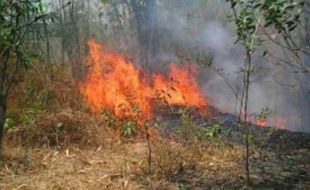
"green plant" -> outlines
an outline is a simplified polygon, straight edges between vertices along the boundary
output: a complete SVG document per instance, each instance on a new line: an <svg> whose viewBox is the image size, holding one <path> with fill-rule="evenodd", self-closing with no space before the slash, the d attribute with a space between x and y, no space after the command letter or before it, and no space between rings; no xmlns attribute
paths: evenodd
<svg viewBox="0 0 310 190"><path fill-rule="evenodd" d="M255 115L255 119L259 121L266 121L268 116L271 114L271 110L266 106L267 107L262 108L260 112L260 113Z"/></svg>
<svg viewBox="0 0 310 190"><path fill-rule="evenodd" d="M42 110L38 108L34 107L28 107L30 108L26 108L22 110L20 117L20 122L24 125L29 125L34 124L39 115L42 113Z"/></svg>
<svg viewBox="0 0 310 190"><path fill-rule="evenodd" d="M179 128L179 132L185 139L188 143L191 143L195 141L199 138L199 130L198 130L196 125L190 112L189 108L179 109L178 111L181 115L181 127Z"/></svg>
<svg viewBox="0 0 310 190"><path fill-rule="evenodd" d="M53 127L53 135L55 136L56 144L57 145L59 145L59 135L61 131L64 127L64 124L61 122L57 122Z"/></svg>
<svg viewBox="0 0 310 190"><path fill-rule="evenodd" d="M137 125L134 121L128 120L130 121L125 121L125 122L121 124L122 131L123 131L122 133L123 135L129 137L127 136L132 136L136 134L137 126Z"/></svg>
<svg viewBox="0 0 310 190"><path fill-rule="evenodd" d="M299 68L303 72L309 72L310 70L309 65L305 64L305 62L302 58L303 54L310 54L306 47L305 49L300 47L299 43L295 40L293 31L295 31L301 24L301 19L304 13L306 12L304 8L307 6L308 2L304 0L263 0L259 1L255 0L225 0L231 4L232 10L239 10L239 15L234 14L234 19L237 26L237 30L238 36L237 41L241 41L247 33L255 32L256 24L260 26L261 34L255 36L258 43L263 43L266 36L269 43L270 41L281 48L286 48L291 55L294 61L288 62L279 61L282 63ZM276 31L277 35L282 38L283 42L274 39L268 30L272 31L273 35ZM264 57L268 54L267 50L263 54ZM250 46L250 43L245 43L242 45ZM258 17L260 22L258 24Z"/></svg>
<svg viewBox="0 0 310 190"><path fill-rule="evenodd" d="M204 133L207 138L212 139L217 138L221 133L222 129L220 125L218 124L212 124L210 125L205 128L204 129Z"/></svg>
<svg viewBox="0 0 310 190"><path fill-rule="evenodd" d="M12 0L10 1L0 1L0 72L2 73L0 79L0 143L1 145L7 109L7 99L12 86L17 81L17 77L21 70L28 68L30 61L31 56L29 51L26 46L25 40L29 35L29 31L33 25L47 16L44 12L43 8L43 4L41 0L26 0L22 1Z"/></svg>
<svg viewBox="0 0 310 190"><path fill-rule="evenodd" d="M9 130L10 130L15 126L15 122L13 118L7 117L5 120L4 129Z"/></svg>
<svg viewBox="0 0 310 190"><path fill-rule="evenodd" d="M100 114L105 123L110 127L116 131L120 129L121 131L121 135L128 137L130 137L136 135L138 131L138 114L140 113L139 108L134 107L132 111L134 114L132 117L120 118L118 118L112 113L108 110L104 109L100 111Z"/></svg>
<svg viewBox="0 0 310 190"><path fill-rule="evenodd" d="M108 126L114 129L116 129L118 126L116 117L108 110L104 109L103 109L99 112L102 118L102 119L107 125Z"/></svg>

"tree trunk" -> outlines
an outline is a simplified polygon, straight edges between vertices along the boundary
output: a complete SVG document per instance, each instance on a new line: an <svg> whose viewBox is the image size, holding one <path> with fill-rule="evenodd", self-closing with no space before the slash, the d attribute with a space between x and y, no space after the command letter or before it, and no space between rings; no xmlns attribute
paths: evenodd
<svg viewBox="0 0 310 190"><path fill-rule="evenodd" d="M81 55L80 33L79 28L79 23L77 10L75 1L72 1L71 6L70 14L72 25L72 33L73 37L71 43L71 47L69 55L71 64L71 68L73 77L75 81L79 81L79 78L80 80L82 74Z"/></svg>
<svg viewBox="0 0 310 190"><path fill-rule="evenodd" d="M84 42L82 43L86 44L84 46L84 55L87 55L89 53L88 44L86 42L89 40L90 36L90 16L91 8L89 0L87 3L87 8L85 28L85 33Z"/></svg>
<svg viewBox="0 0 310 190"><path fill-rule="evenodd" d="M4 129L5 119L7 108L7 99L5 95L0 94L0 156L2 153L2 147L3 133Z"/></svg>
<svg viewBox="0 0 310 190"><path fill-rule="evenodd" d="M65 60L66 44L66 29L65 31L66 23L66 13L64 8L63 7L60 14L61 16L60 20L61 32L61 62L64 67L65 64ZM60 6L63 6L64 4L64 0L60 0L59 2Z"/></svg>
<svg viewBox="0 0 310 190"><path fill-rule="evenodd" d="M310 74L308 73L302 73L300 77L299 76L300 82L300 94L301 108L300 106L301 112L301 130L308 132L310 131L308 127L310 124L310 119L309 115L310 109L310 87L309 83L310 79ZM309 20L310 13L309 15L310 7L310 3L306 3L308 4L304 7L304 15L303 22L304 26L303 30L300 35L301 39L300 38L301 43L301 47L307 51L310 52L309 48L310 46L310 31L309 33L310 27L310 18ZM309 67L310 61L310 57L308 54L304 54L303 57L303 61L306 66Z"/></svg>
<svg viewBox="0 0 310 190"><path fill-rule="evenodd" d="M49 39L48 30L47 26L46 19L43 19L44 25L44 29L46 44L46 62L49 66L51 62L50 55L50 43Z"/></svg>
<svg viewBox="0 0 310 190"><path fill-rule="evenodd" d="M140 46L140 59L139 61L141 65L145 70L149 70L150 64L153 57L152 53L158 49L153 46L158 46L159 40L155 38L157 37L154 33L154 29L157 22L156 18L154 13L156 4L154 0L145 0L143 4L139 1L135 0L130 1L132 9L134 13L137 30L139 46Z"/></svg>

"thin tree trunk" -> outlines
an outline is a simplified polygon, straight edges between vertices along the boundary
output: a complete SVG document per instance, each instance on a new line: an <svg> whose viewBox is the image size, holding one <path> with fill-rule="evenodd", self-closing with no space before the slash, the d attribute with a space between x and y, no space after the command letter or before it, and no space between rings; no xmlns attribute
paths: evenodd
<svg viewBox="0 0 310 190"><path fill-rule="evenodd" d="M78 20L78 16L76 12L77 11L75 5L76 7L75 1L72 1L71 5L72 7L70 13L71 20L72 22L72 26L74 38L74 42L71 42L71 48L70 59L72 72L74 80L77 81L81 78L82 71L81 68L81 58L80 60L81 54L80 56L81 51L80 36L78 23L77 18ZM76 47L75 48L73 43L75 43Z"/></svg>
<svg viewBox="0 0 310 190"><path fill-rule="evenodd" d="M0 157L2 153L2 146L3 136L5 120L7 108L7 96L5 95L0 94Z"/></svg>
<svg viewBox="0 0 310 190"><path fill-rule="evenodd" d="M309 115L310 109L310 84L309 86L310 74L308 73L302 73L300 77L300 92L301 108L300 106L301 112L301 130L305 131L309 131L310 130L305 127L310 125L310 119ZM310 16L309 12L310 10L310 3L306 3L308 4L304 7L304 16L303 20L304 24L304 28L300 35L301 37L300 42L301 40L301 47L307 51L310 51L310 22L309 16ZM303 62L308 68L310 65L310 57L308 54L304 54L303 57Z"/></svg>
<svg viewBox="0 0 310 190"><path fill-rule="evenodd" d="M61 14L60 22L62 34L61 35L61 62L64 67L65 64L65 59L66 43L66 33L65 28L66 20L66 16L65 9L62 9ZM60 0L60 6L63 6L64 5L64 1L62 0Z"/></svg>
<svg viewBox="0 0 310 190"><path fill-rule="evenodd" d="M46 44L46 60L47 64L51 65L50 64L50 43L48 33L47 24L45 19L43 19L44 25L44 29Z"/></svg>
<svg viewBox="0 0 310 190"><path fill-rule="evenodd" d="M84 55L87 55L89 50L88 45L86 42L87 42L88 39L89 41L90 35L90 13L91 9L90 5L90 1L88 1L87 4L87 11L85 31L85 40L84 45L85 43L84 51Z"/></svg>
<svg viewBox="0 0 310 190"><path fill-rule="evenodd" d="M148 126L146 126L146 137L148 149L147 162L148 160L148 172L151 173L152 169L152 149L150 135Z"/></svg>
<svg viewBox="0 0 310 190"><path fill-rule="evenodd" d="M244 121L247 122L248 120L248 109L249 91L250 83L251 65L251 55L249 51L248 50L246 55L247 57L247 61L245 71L246 78L245 85L245 93L244 110ZM250 178L249 159L249 128L250 127L246 126L245 147L245 158L246 164L245 162L246 177L246 181L247 187L250 183Z"/></svg>

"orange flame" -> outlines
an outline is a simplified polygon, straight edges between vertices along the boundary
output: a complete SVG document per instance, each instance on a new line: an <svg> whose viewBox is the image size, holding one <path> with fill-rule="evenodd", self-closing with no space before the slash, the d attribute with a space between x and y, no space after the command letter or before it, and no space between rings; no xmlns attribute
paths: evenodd
<svg viewBox="0 0 310 190"><path fill-rule="evenodd" d="M198 84L192 79L192 75L196 75L196 69L193 65L182 67L172 64L170 67L170 72L169 76L172 80L169 84L169 80L162 75L154 75L154 88L162 91L158 91L165 99L169 104L186 105L196 107L206 107L207 103L200 91Z"/></svg>
<svg viewBox="0 0 310 190"><path fill-rule="evenodd" d="M86 60L88 68L86 79L80 85L80 90L86 101L91 106L93 113L105 109L110 110L117 118L131 117L135 117L139 114L138 121L151 119L154 111L152 103L157 99L161 99L170 105L179 105L196 107L205 112L209 102L203 96L198 84L195 80L198 74L196 65L179 66L175 64L171 64L168 76L161 74L154 74L148 77L130 61L122 55L111 50L106 46L99 44L90 39L88 43L90 52ZM286 120L278 116L270 119L259 119L249 118L248 122L264 127L270 124L282 128L285 124Z"/></svg>
<svg viewBox="0 0 310 190"><path fill-rule="evenodd" d="M286 119L284 117L278 116L273 116L275 117L271 117L267 119L268 118L264 119L266 118L261 118L255 119L250 117L247 122L254 124L258 126L265 127L271 126L279 128L286 129Z"/></svg>
<svg viewBox="0 0 310 190"><path fill-rule="evenodd" d="M104 109L108 109L117 117L130 117L135 115L138 111L143 118L144 119L151 119L153 110L152 105L153 100L161 96L170 104L194 106L199 108L207 106L207 102L204 98L200 90L198 85L194 79L196 72L192 65L183 67L172 64L170 68L170 72L168 77L160 74L151 75L151 84L147 83L146 78L142 77L143 72L138 69L127 59L123 56L108 49L107 47L99 44L92 40L91 39L88 43L90 50L89 56L87 58L87 63L89 67L87 75L85 79L80 85L80 90L85 99L91 107L94 112Z"/></svg>

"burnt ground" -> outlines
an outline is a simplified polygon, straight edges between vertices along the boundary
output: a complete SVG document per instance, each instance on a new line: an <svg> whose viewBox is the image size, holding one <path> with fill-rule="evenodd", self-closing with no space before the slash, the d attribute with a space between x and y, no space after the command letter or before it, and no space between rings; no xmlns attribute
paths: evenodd
<svg viewBox="0 0 310 190"><path fill-rule="evenodd" d="M199 114L195 109L189 111L194 124L198 128L207 128L214 123L220 123L220 132L219 136L224 140L229 142L242 144L244 141L244 135L248 130L252 138L252 143L259 147L264 148L271 149L280 151L290 149L297 149L310 148L310 133L297 132L271 127L264 127L258 126L247 122L247 127L243 127L238 124L238 117L232 114L228 113L219 112L216 108L212 107L211 108L212 117ZM178 126L182 126L182 114L178 111L172 111L166 110L161 112L166 113L158 119L164 123L162 127L166 133L174 133ZM178 110L179 108L175 106L174 110Z"/></svg>
<svg viewBox="0 0 310 190"><path fill-rule="evenodd" d="M4 144L4 151L2 160L0 164L0 189L66 189L89 190L104 189L145 189L172 190L179 189L183 190L222 189L244 189L244 153L243 136L245 129L234 125L234 120L226 119L221 126L221 132L218 137L208 138L199 136L199 140L192 138L186 139L189 131L182 132L182 120L180 114L169 114L165 111L165 115L159 118L164 135L153 138L152 147L152 167L149 173L146 159L147 155L147 145L144 139L127 139L123 141L117 139L105 132L88 133L82 137L76 135L75 142L50 146L42 141L26 146L21 143L15 142L14 138L6 138ZM251 140L250 153L250 168L251 186L247 189L304 190L310 189L310 159L309 134L299 133L255 126L251 126L252 133L255 137ZM210 123L214 122L214 118L212 119L192 114L193 126L204 128L208 127ZM78 114L72 111L61 115L67 119L76 118ZM87 138L98 143L87 144L88 140L79 141L80 138ZM74 130L67 129L68 133L74 133ZM222 117L232 117L224 113Z"/></svg>
<svg viewBox="0 0 310 190"><path fill-rule="evenodd" d="M279 129L271 127L262 127L248 123L248 129L237 124L238 122L238 118L230 113L223 113L213 108L212 112L213 116L212 118L199 115L196 110L192 110L191 117L197 130L205 129L212 126L212 123L221 123L220 128L220 132L217 138L231 146L244 146L244 136L247 130L250 132L251 140L250 140L252 152L250 159L251 165L251 170L260 180L256 181L252 184L254 189L306 189L310 188L310 134L301 132L294 132L283 129ZM177 112L172 112L161 117L160 119L167 122L164 124L165 133L174 134L179 130L174 126L181 126L182 124L181 114ZM238 186L228 188L237 189L242 187Z"/></svg>

